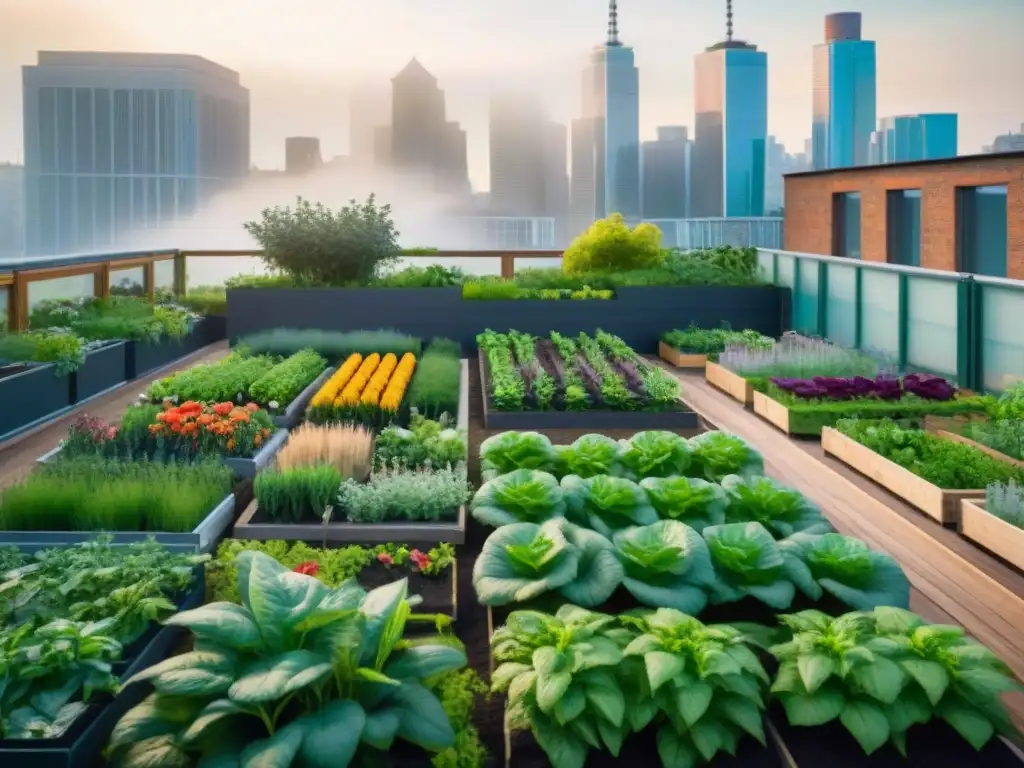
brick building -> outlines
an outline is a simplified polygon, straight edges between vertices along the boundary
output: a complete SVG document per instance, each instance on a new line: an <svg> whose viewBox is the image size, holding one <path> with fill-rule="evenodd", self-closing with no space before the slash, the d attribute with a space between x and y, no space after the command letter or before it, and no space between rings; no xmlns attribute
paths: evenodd
<svg viewBox="0 0 1024 768"><path fill-rule="evenodd" d="M1024 151L788 174L785 178L784 247L790 251L841 256L937 269L1024 279Z"/></svg>

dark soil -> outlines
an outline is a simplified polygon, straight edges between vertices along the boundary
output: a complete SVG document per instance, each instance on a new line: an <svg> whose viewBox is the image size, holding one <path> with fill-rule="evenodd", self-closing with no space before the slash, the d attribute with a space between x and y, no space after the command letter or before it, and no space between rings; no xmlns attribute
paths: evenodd
<svg viewBox="0 0 1024 768"><path fill-rule="evenodd" d="M442 575L429 576L404 568L390 568L378 562L374 562L361 571L357 578L360 585L369 590L392 582L402 578L408 578L409 595L417 595L423 598L423 602L412 610L416 613L443 613L451 616L454 610L452 570L447 568Z"/></svg>

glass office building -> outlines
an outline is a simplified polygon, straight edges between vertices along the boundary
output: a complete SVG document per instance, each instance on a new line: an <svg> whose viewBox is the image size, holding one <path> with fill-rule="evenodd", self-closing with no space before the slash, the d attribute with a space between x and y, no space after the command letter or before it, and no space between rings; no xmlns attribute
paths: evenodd
<svg viewBox="0 0 1024 768"><path fill-rule="evenodd" d="M691 215L695 217L759 217L764 215L767 125L767 53L757 50L756 46L740 41L727 40L705 50L695 59L695 132L691 184Z"/></svg>
<svg viewBox="0 0 1024 768"><path fill-rule="evenodd" d="M164 225L195 212L211 195L249 174L249 96L237 73L196 56L165 54L39 52L37 65L23 67L23 107L25 158L25 251L30 255L104 250L124 245L133 230Z"/></svg>
<svg viewBox="0 0 1024 768"><path fill-rule="evenodd" d="M872 136L870 159L871 164L879 164L948 158L957 156L958 128L958 116L954 113L933 113L927 114L895 116L882 118L877 129Z"/></svg>
<svg viewBox="0 0 1024 768"><path fill-rule="evenodd" d="M838 13L826 16L826 42L815 47L813 55L812 146L814 170L869 164L872 135L876 128L876 54L874 41L861 40L861 13Z"/></svg>

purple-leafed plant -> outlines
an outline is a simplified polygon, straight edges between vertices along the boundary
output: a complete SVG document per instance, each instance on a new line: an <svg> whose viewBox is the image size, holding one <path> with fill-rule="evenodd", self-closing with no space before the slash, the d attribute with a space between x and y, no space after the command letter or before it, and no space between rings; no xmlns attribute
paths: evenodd
<svg viewBox="0 0 1024 768"><path fill-rule="evenodd" d="M599 375L581 352L577 352L574 361L575 366L583 385L591 397L592 407L598 407L603 401L601 393L601 379Z"/></svg>
<svg viewBox="0 0 1024 768"><path fill-rule="evenodd" d="M956 393L956 388L945 379L939 376L923 373L913 373L905 376L902 381L903 387L906 392L916 395L924 399L935 400L952 400Z"/></svg>
<svg viewBox="0 0 1024 768"><path fill-rule="evenodd" d="M806 399L846 400L868 398L891 401L899 400L904 394L913 394L924 399L935 400L951 400L955 394L956 389L944 379L926 374L910 374L901 380L894 376L881 375L871 379L862 376L846 377L815 376L811 378L773 377L771 381L773 385L797 397Z"/></svg>
<svg viewBox="0 0 1024 768"><path fill-rule="evenodd" d="M645 394L645 389L643 377L635 364L628 360L619 358L614 360L614 364L617 370L623 375L630 390L642 395Z"/></svg>

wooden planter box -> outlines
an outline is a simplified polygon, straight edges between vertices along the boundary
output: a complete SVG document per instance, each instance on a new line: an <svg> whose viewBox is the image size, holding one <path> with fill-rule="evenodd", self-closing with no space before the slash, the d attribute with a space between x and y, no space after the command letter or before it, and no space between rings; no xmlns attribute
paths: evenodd
<svg viewBox="0 0 1024 768"><path fill-rule="evenodd" d="M708 360L706 354L700 353L685 353L672 346L661 341L659 341L658 353L660 358L673 365L681 368L704 369Z"/></svg>
<svg viewBox="0 0 1024 768"><path fill-rule="evenodd" d="M253 500L238 520L233 530L233 538L264 541L273 540L316 542L326 547L330 544L347 543L370 544L396 543L415 544L432 544L444 542L460 545L465 543L466 521L466 505L460 507L455 520L443 522L400 521L373 523L331 522L325 524L317 522L297 523L252 522L258 511L257 501Z"/></svg>
<svg viewBox="0 0 1024 768"><path fill-rule="evenodd" d="M791 434L790 423L790 412L788 408L765 394L755 390L753 394L752 402L754 412L787 434Z"/></svg>
<svg viewBox="0 0 1024 768"><path fill-rule="evenodd" d="M336 368L328 368L323 372L312 382L281 412L272 417L275 426L286 429L291 429L298 424L311 400L327 380L334 372Z"/></svg>
<svg viewBox="0 0 1024 768"><path fill-rule="evenodd" d="M961 505L960 534L966 538L988 550L1020 570L1024 571L1024 530L1013 525L988 512L985 499L962 499Z"/></svg>
<svg viewBox="0 0 1024 768"><path fill-rule="evenodd" d="M959 434L943 430L939 430L935 433L940 437L970 446L1000 461L1019 467L1024 468L1024 461L1018 460L1001 452Z"/></svg>
<svg viewBox="0 0 1024 768"><path fill-rule="evenodd" d="M985 498L985 490L948 490L939 488L893 462L888 460L833 428L826 427L822 431L822 447L826 455L830 455L870 478L923 512L944 525L952 525L960 522L960 500Z"/></svg>
<svg viewBox="0 0 1024 768"><path fill-rule="evenodd" d="M145 541L151 537L171 551L211 553L234 521L235 499L234 494L226 496L196 527L192 532L184 533L158 532L113 532L113 544L124 545ZM0 531L0 546L12 545L29 554L46 548L73 546L95 539L99 531Z"/></svg>
<svg viewBox="0 0 1024 768"><path fill-rule="evenodd" d="M751 405L753 401L754 390L751 384L744 378L717 363L708 361L705 368L705 377L710 384L724 392L734 399L746 405Z"/></svg>

